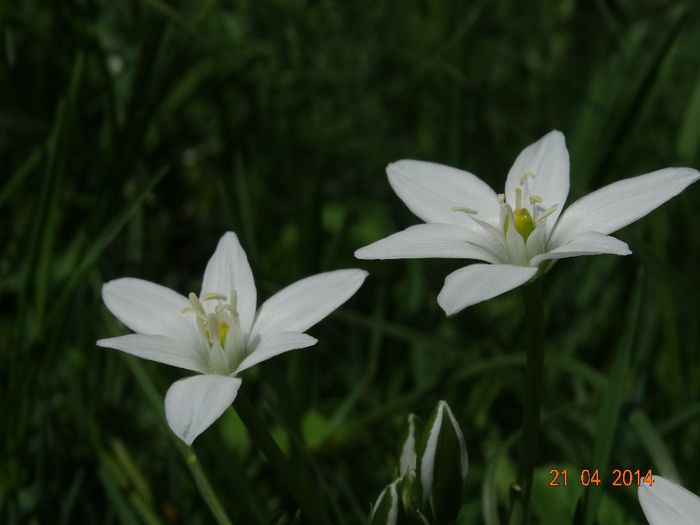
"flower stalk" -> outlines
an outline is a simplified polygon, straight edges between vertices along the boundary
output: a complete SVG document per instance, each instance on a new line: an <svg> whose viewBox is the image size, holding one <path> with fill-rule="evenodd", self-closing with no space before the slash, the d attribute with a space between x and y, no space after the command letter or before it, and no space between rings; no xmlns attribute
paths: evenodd
<svg viewBox="0 0 700 525"><path fill-rule="evenodd" d="M311 525L331 525L319 501L314 495L311 486L306 478L298 473L298 469L294 468L275 441L267 427L254 408L244 392L239 392L234 407L240 418L250 433L251 440L261 450L276 472L282 483L286 486L297 502L301 510Z"/></svg>
<svg viewBox="0 0 700 525"><path fill-rule="evenodd" d="M517 478L517 485L512 493L513 499L509 521L510 525L523 524L527 523L529 511L529 502L532 488L533 476L538 446L542 390L542 381L544 361L544 341L545 323L541 281L537 279L522 288L523 301L525 313L527 356L526 367L525 402L518 461Z"/></svg>

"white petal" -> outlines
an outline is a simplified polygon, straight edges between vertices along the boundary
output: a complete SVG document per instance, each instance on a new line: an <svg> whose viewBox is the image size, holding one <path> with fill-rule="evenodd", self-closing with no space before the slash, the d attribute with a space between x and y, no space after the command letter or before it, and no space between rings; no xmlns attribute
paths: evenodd
<svg viewBox="0 0 700 525"><path fill-rule="evenodd" d="M113 348L138 357L198 372L204 372L206 368L205 360L199 349L188 344L183 340L157 335L130 334L123 336L99 340L95 343L100 347Z"/></svg>
<svg viewBox="0 0 700 525"><path fill-rule="evenodd" d="M542 261L550 259L557 259L580 256L604 254L621 255L628 255L632 253L626 243L613 237L599 233L593 232L586 232L548 252L533 257L530 262L531 267L539 265Z"/></svg>
<svg viewBox="0 0 700 525"><path fill-rule="evenodd" d="M438 302L448 316L454 314L469 306L497 296L525 283L537 273L537 268L521 266L498 264L493 265L485 264L474 264L460 269L447 276L444 286L438 296Z"/></svg>
<svg viewBox="0 0 700 525"><path fill-rule="evenodd" d="M548 234L547 225L544 223L538 223L534 231L528 236L526 244L526 257L528 261L535 256L545 252L546 241Z"/></svg>
<svg viewBox="0 0 700 525"><path fill-rule="evenodd" d="M639 486L638 493L639 500L645 515L650 525L696 525L700 523L700 498L686 489L659 476L653 476L653 486L643 483Z"/></svg>
<svg viewBox="0 0 700 525"><path fill-rule="evenodd" d="M507 250L507 261L515 265L523 266L527 265L526 247L524 239L516 229L511 225L506 233L505 238Z"/></svg>
<svg viewBox="0 0 700 525"><path fill-rule="evenodd" d="M643 175L622 180L606 186L579 199L564 211L551 236L549 246L558 246L584 232L593 231L605 234L610 234L639 219L681 192L700 177L697 171L689 168L667 168Z"/></svg>
<svg viewBox="0 0 700 525"><path fill-rule="evenodd" d="M168 423L173 432L188 445L191 445L195 438L205 430L224 413L234 400L241 384L241 379L227 376L215 375L199 375L178 380L169 389L165 398L165 412Z"/></svg>
<svg viewBox="0 0 700 525"><path fill-rule="evenodd" d="M208 293L223 294L227 296L235 289L237 296L237 308L242 330L247 333L251 326L255 314L256 302L256 289L251 269L244 250L241 246L235 233L227 232L220 240L215 252L206 266L202 286L202 295ZM203 301L205 307L210 310L215 306L212 301Z"/></svg>
<svg viewBox="0 0 700 525"><path fill-rule="evenodd" d="M240 363L235 372L239 373L247 369L271 358L286 352L297 349L309 347L317 343L317 339L307 334L296 332L279 332L281 333L264 334L256 343L253 351Z"/></svg>
<svg viewBox="0 0 700 525"><path fill-rule="evenodd" d="M286 287L271 297L260 307L251 333L251 337L277 332L303 332L327 316L350 298L361 286L368 274L366 271L357 269L344 269L314 275L298 281Z"/></svg>
<svg viewBox="0 0 700 525"><path fill-rule="evenodd" d="M569 156L564 136L560 131L552 131L533 144L524 149L516 159L508 174L506 182L506 199L513 207L515 202L515 188L519 186L521 177L528 172L534 173L535 178L529 178L527 182L531 195L536 195L542 198L541 205L547 208L556 204L558 208L548 219L549 224L554 224L564 206L569 190Z"/></svg>
<svg viewBox="0 0 700 525"><path fill-rule="evenodd" d="M185 297L170 289L148 281L132 278L122 278L105 283L102 288L102 297L106 306L122 323L135 332L150 335L160 335L185 340L192 344L196 339L197 330L192 314L183 313L183 309L189 306L189 302Z"/></svg>
<svg viewBox="0 0 700 525"><path fill-rule="evenodd" d="M416 258L461 258L482 260L488 262L498 262L497 257L485 247L480 245L481 236L473 231L461 226L442 224L419 224L375 242L356 251L355 256L360 259L393 259Z"/></svg>
<svg viewBox="0 0 700 525"><path fill-rule="evenodd" d="M458 207L469 208L477 211L480 219L496 224L499 219L499 206L496 194L487 184L471 173L435 163L411 160L401 160L387 166L387 173L391 187L413 213L426 222L463 225L471 229L478 228L463 212L455 211L451 208Z"/></svg>

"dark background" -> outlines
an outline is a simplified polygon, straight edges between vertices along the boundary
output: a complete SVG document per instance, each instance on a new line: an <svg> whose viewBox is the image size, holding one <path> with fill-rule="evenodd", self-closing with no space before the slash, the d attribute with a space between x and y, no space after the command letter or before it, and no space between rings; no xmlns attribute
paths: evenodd
<svg viewBox="0 0 700 525"><path fill-rule="evenodd" d="M100 284L123 275L146 278L183 292L198 291L204 265L224 231L237 231L252 263L261 299L293 281L319 271L354 266L372 271L367 283L346 306L311 331L320 341L316 347L280 357L246 373L245 389L299 469L312 473L334 523L361 523L381 488L392 479L400 423L411 410L426 418L438 398L449 402L464 430L471 461L460 524L497 523L506 513L508 485L514 478L515 436L521 421L524 348L523 310L517 290L447 319L435 301L444 278L460 261L356 261L353 250L417 221L391 191L383 170L388 162L409 156L467 168L499 191L516 153L552 128L564 131L571 156L571 199L613 181L670 166L700 166L700 13L697 2L647 0L447 2L436 0L386 1L47 1L0 2L0 520L4 523L211 523L212 517L191 472L191 453L179 446L162 418L162 399L169 384L184 372L95 347L97 339L126 332L101 304ZM700 493L700 357L698 185L619 234L635 254L562 260L545 278L548 324L543 432L533 497L536 523L569 524L581 488L577 473L585 467L601 470L599 524L644 524L634 488L612 488L604 474L616 466L654 470ZM234 524L294 523L296 506L251 441L232 409L194 443L199 464ZM548 488L549 468L570 469L570 487Z"/></svg>

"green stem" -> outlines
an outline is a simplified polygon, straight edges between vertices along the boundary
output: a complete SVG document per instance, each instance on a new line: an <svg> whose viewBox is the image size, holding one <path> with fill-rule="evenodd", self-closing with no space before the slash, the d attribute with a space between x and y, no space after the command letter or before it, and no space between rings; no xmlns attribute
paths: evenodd
<svg viewBox="0 0 700 525"><path fill-rule="evenodd" d="M296 500L301 510L311 525L329 525L330 523L326 515L306 478L298 475L298 471L294 468L279 447L270 433L266 425L262 420L248 399L244 392L239 392L233 406L248 430L252 441L265 455L277 473L281 481L285 484Z"/></svg>
<svg viewBox="0 0 700 525"><path fill-rule="evenodd" d="M232 525L231 521L227 515L219 499L200 464L193 449L186 445L168 429L168 433L172 438L192 475L199 492L215 519L218 525ZM128 358L126 362L154 409L162 413L163 407L163 402L152 381L139 361L133 358ZM163 416L163 424L167 426Z"/></svg>
<svg viewBox="0 0 700 525"><path fill-rule="evenodd" d="M196 455L192 449L178 441L178 445L197 486L201 496L202 496L216 521L220 525L232 525L232 524L212 487L203 471Z"/></svg>
<svg viewBox="0 0 700 525"><path fill-rule="evenodd" d="M540 422L542 380L544 360L544 335L545 329L544 308L542 296L541 281L538 279L522 288L525 313L527 357L525 393L525 404L518 461L517 485L512 493L513 499L509 525L526 524L528 520L529 510L529 503L538 446L538 438Z"/></svg>

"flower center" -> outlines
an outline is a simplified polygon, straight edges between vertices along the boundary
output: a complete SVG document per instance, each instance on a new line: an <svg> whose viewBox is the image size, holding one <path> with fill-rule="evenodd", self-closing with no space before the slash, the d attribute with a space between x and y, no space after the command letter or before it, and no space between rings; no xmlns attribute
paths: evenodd
<svg viewBox="0 0 700 525"><path fill-rule="evenodd" d="M542 197L531 193L528 180L535 178L535 174L528 171L521 176L518 185L514 190L514 202L507 202L505 194L498 194L497 198L500 210L498 220L484 220L479 217L477 210L465 207L451 207L452 211L463 213L483 229L478 232L484 240L483 245L479 239L473 242L483 248L493 256L494 261L520 265L527 265L532 256L544 250L546 239L546 219L558 209L558 203L546 208L542 204ZM535 231L540 233L532 236Z"/></svg>
<svg viewBox="0 0 700 525"><path fill-rule="evenodd" d="M515 188L515 210L506 202L503 194L499 195L499 201L502 207L502 217L503 231L507 232L510 223L512 222L516 230L525 241L536 228L538 224L543 223L547 217L557 210L558 204L545 209L541 204L542 198L537 195L531 194L527 179L535 179L535 174L531 172L526 172L520 178L520 182L519 186ZM529 208L523 205L523 201L529 204Z"/></svg>
<svg viewBox="0 0 700 525"><path fill-rule="evenodd" d="M225 294L213 293L205 293L201 296L203 301L218 301L212 313L207 313L196 294L191 291L188 297L191 306L183 309L183 312L192 311L195 315L200 332L211 348L218 344L221 348L225 348L226 342L230 331L240 331L239 322L239 318L237 310L237 295L234 289L230 295L230 301Z"/></svg>
<svg viewBox="0 0 700 525"><path fill-rule="evenodd" d="M532 217L529 211L525 208L521 208L514 212L514 218L513 222L515 227L518 232L522 237L526 241L530 234L534 231L535 227Z"/></svg>

